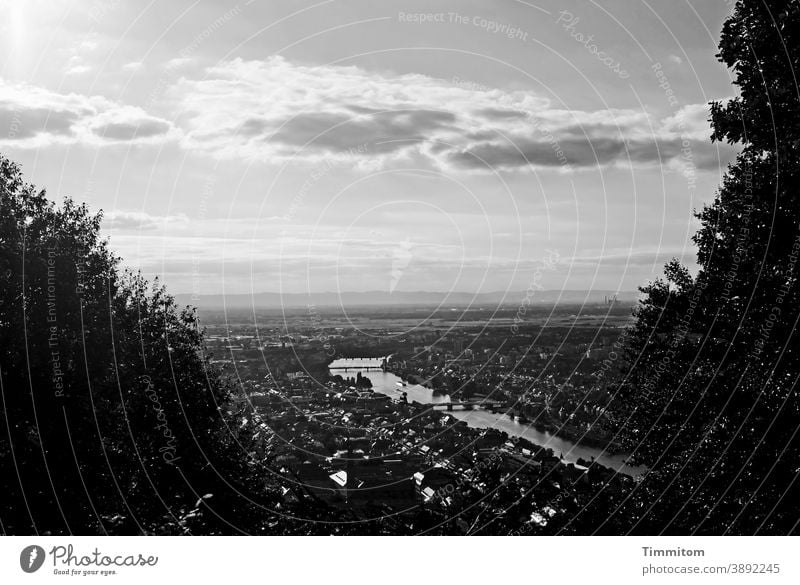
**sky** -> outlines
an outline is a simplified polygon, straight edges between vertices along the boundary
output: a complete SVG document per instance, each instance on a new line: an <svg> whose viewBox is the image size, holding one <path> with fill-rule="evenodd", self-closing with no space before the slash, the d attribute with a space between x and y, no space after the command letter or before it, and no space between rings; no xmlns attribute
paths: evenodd
<svg viewBox="0 0 800 585"><path fill-rule="evenodd" d="M657 277L672 256L694 266L692 211L711 201L734 149L709 141L708 102L735 96L729 72L715 59L717 38L731 5L723 0L395 1L241 1L0 0L0 153L21 164L26 177L58 201L67 195L104 214L103 230L126 265L163 280L174 293L227 294L269 291L447 291L480 292L545 288L631 290Z"/></svg>

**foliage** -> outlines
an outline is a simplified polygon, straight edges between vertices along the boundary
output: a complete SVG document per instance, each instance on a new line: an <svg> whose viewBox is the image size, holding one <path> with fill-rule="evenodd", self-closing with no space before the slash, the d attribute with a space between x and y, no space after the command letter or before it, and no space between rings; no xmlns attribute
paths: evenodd
<svg viewBox="0 0 800 585"><path fill-rule="evenodd" d="M800 196L797 179L800 172L800 97L795 77L800 58L800 6L797 2L747 0L738 2L722 31L719 59L734 71L740 95L726 103L711 103L712 139L740 145L741 152L730 166L714 201L696 214L702 225L693 240L697 243L699 272L694 277L675 260L667 265L664 277L642 288L643 295L625 345L625 364L612 391L616 395L610 409L614 428L636 462L650 467L650 472L599 530L656 533L789 533L797 530L798 513L791 495L799 467L797 427L800 415L797 381L800 368L796 339L800 302L797 259L800 252Z"/></svg>
<svg viewBox="0 0 800 585"><path fill-rule="evenodd" d="M0 520L4 533L223 533L260 529L269 522L273 499L250 453L251 435L241 432L231 384L216 371L202 350L202 335L192 310L180 308L157 282L151 286L137 274L123 271L100 234L101 217L69 199L57 207L44 193L25 183L18 167L0 156L0 387L2 394L0 425Z"/></svg>

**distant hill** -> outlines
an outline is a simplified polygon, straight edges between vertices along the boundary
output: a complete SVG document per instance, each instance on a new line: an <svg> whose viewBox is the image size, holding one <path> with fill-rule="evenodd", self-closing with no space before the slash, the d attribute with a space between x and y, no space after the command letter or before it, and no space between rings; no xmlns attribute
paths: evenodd
<svg viewBox="0 0 800 585"><path fill-rule="evenodd" d="M205 310L254 308L265 309L316 306L341 306L350 307L369 306L382 307L443 305L448 306L480 306L519 305L527 295L524 291L494 292L476 294L461 292L430 292L426 291L398 292L369 291L365 292L279 293L266 292L251 294L215 295L201 295L194 297L190 294L177 294L176 299L180 305L192 305ZM531 295L530 304L598 304L616 295L618 302L630 303L637 300L639 293L632 291L619 292L608 290L541 290Z"/></svg>

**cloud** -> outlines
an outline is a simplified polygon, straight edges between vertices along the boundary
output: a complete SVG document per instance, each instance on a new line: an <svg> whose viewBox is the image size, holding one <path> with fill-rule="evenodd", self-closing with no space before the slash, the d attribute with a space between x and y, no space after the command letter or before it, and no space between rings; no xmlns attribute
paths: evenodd
<svg viewBox="0 0 800 585"><path fill-rule="evenodd" d="M73 55L66 63L65 71L67 75L79 75L91 71L91 67L86 64L81 56L77 55Z"/></svg>
<svg viewBox="0 0 800 585"><path fill-rule="evenodd" d="M92 126L92 132L101 137L114 140L127 141L131 141L138 137L149 137L161 135L167 133L170 127L169 123L156 119L150 118L135 122L112 122L98 126Z"/></svg>
<svg viewBox="0 0 800 585"><path fill-rule="evenodd" d="M486 108L475 112L479 115L488 120L521 120L527 117L527 113L517 110L509 110L494 108Z"/></svg>
<svg viewBox="0 0 800 585"><path fill-rule="evenodd" d="M39 107L33 107L25 109L15 109L11 107L5 107L0 101L0 127L10 139L22 140L31 138L40 133L47 133L54 136L68 137L73 134L72 127L80 119L77 112L65 110L51 110Z"/></svg>
<svg viewBox="0 0 800 585"><path fill-rule="evenodd" d="M439 150L452 166L463 169L482 170L518 170L547 167L562 167L566 169L575 169L623 165L654 165L661 164L671 169L693 161L696 168L702 170L716 170L732 159L735 150L727 145L714 145L707 143L690 141L690 147L684 152L681 139L656 136L647 140L626 140L622 137L604 137L569 138L556 142L538 140L534 137L521 137L513 139L477 142L464 149L448 148ZM684 162L683 156L689 157Z"/></svg>
<svg viewBox="0 0 800 585"><path fill-rule="evenodd" d="M692 104L683 107L672 116L665 118L662 122L662 126L664 131L672 134L690 138L695 140L708 141L711 135L710 122L710 113L708 104Z"/></svg>
<svg viewBox="0 0 800 585"><path fill-rule="evenodd" d="M69 68L66 72L66 74L71 75L78 75L82 74L87 73L92 70L90 66L84 65L77 65Z"/></svg>
<svg viewBox="0 0 800 585"><path fill-rule="evenodd" d="M267 123L261 122L263 138L283 145L301 147L308 145L331 152L344 152L356 145L363 144L372 145L373 150L390 151L401 150L407 147L407 141L417 138L423 139L441 129L446 129L455 122L454 113L417 109L377 112L367 115L350 116L346 114L302 113L288 120L276 131L270 133L264 127Z"/></svg>
<svg viewBox="0 0 800 585"><path fill-rule="evenodd" d="M607 268L613 266L662 266L675 257L685 263L693 264L695 257L695 251L689 247L683 248L655 249L638 249L620 250L616 249L608 250L603 254L575 256L570 258L564 258L563 262L568 266L581 267L595 267L601 265Z"/></svg>
<svg viewBox="0 0 800 585"><path fill-rule="evenodd" d="M366 144L358 156L363 159L402 156L410 149L420 150L420 144L440 138L455 138L467 128L475 131L486 121L473 110L513 108L530 111L548 102L529 93L479 92L423 75L380 75L356 67L296 65L280 57L273 57L263 61L233 60L208 69L201 80L181 79L170 91L186 124L185 145L221 156L257 158L268 160L318 160L322 158L354 158L350 151Z"/></svg>
<svg viewBox="0 0 800 585"><path fill-rule="evenodd" d="M173 230L174 228L188 225L190 219L185 215L155 216L139 211L114 210L110 212L104 213L103 220L104 227L112 230L150 231L160 229L166 229Z"/></svg>
<svg viewBox="0 0 800 585"><path fill-rule="evenodd" d="M558 167L568 171L594 167L660 165L673 169L688 139L704 163L699 169L715 169L731 157L733 150L708 143L707 105L692 105L661 121L642 111L619 109L576 111L557 108L547 99L529 92L469 87L419 74L393 75L374 73L355 66L297 65L277 56L261 61L232 60L207 69L202 80L182 78L169 91L184 125L183 146L221 157L257 159L275 162L338 159L362 166L366 161L383 163L416 154L438 169L483 172L498 170L515 172Z"/></svg>
<svg viewBox="0 0 800 585"><path fill-rule="evenodd" d="M170 131L172 125L164 120L147 115L140 109L127 106L116 108L111 111L102 112L95 117L90 126L92 133L101 138L114 141L132 141L138 138L150 138L167 135Z"/></svg>
<svg viewBox="0 0 800 585"><path fill-rule="evenodd" d="M204 70L202 80L183 76L166 87L160 109L171 112L175 123L151 114L142 109L97 96L59 93L31 85L0 83L0 145L37 148L52 144L157 144L176 139L183 148L221 158L301 163L338 162L370 170L407 160L448 172L526 172L538 169L559 169L563 172L614 166L625 168L652 167L683 171L689 166L698 171L717 171L733 158L733 147L710 143L707 104L692 104L665 118L657 120L647 112L629 109L567 110L530 91L508 91L466 86L419 74L394 75L377 73L353 66L298 65L278 56L261 61L232 60Z"/></svg>
<svg viewBox="0 0 800 585"><path fill-rule="evenodd" d="M165 65L165 69L170 70L176 70L189 65L195 62L195 59L191 57L187 57L176 57L169 60Z"/></svg>
<svg viewBox="0 0 800 585"><path fill-rule="evenodd" d="M150 115L140 108L121 104L100 96L88 96L74 93L64 94L27 84L9 84L0 80L0 146L12 146L24 148L38 148L53 144L84 144L97 146L120 143L152 143L175 139L179 132L170 122Z"/></svg>

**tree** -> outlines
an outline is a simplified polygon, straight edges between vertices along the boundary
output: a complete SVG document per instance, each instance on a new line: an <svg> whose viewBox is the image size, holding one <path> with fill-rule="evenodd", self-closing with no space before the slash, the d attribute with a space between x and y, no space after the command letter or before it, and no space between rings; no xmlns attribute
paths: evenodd
<svg viewBox="0 0 800 585"><path fill-rule="evenodd" d="M641 288L643 296L626 336L624 368L610 390L615 397L610 406L612 425L635 462L649 467L650 472L598 530L654 533L796 533L799 516L792 493L797 490L800 406L797 325L800 314L800 189L800 96L796 78L800 57L800 4L783 0L741 0L723 27L718 56L735 74L739 95L726 103L711 103L712 140L740 145L741 151L727 172L713 202L696 214L702 226L693 238L698 248L698 273L694 277L675 260L666 266L665 277Z"/></svg>
<svg viewBox="0 0 800 585"><path fill-rule="evenodd" d="M192 310L180 308L159 284L149 285L141 276L120 270L119 262L100 235L101 216L67 198L60 207L23 180L19 167L0 156L0 422L0 526L4 533L224 533L259 529L270 519L273 498L250 454L253 439L232 402L233 386L213 367L203 350L202 335Z"/></svg>

